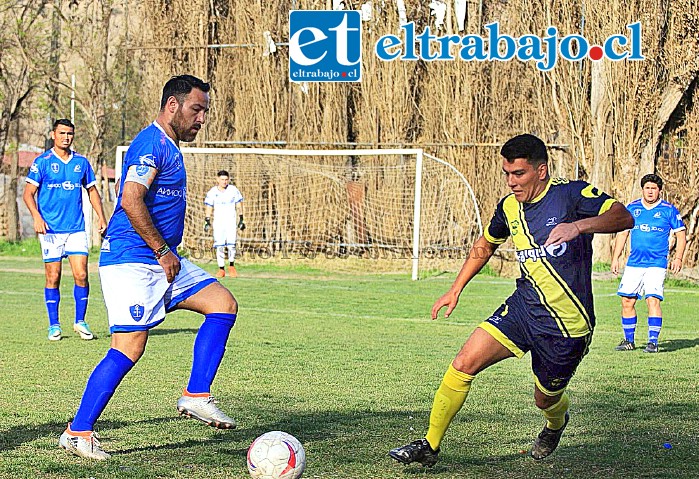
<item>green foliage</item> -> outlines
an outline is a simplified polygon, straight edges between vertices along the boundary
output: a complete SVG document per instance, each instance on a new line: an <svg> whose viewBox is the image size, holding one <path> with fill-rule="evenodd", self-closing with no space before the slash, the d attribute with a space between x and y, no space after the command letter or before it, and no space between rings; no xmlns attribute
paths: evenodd
<svg viewBox="0 0 699 479"><path fill-rule="evenodd" d="M593 272L607 272L611 271L611 265L610 263L602 262L595 262L592 268Z"/></svg>
<svg viewBox="0 0 699 479"><path fill-rule="evenodd" d="M690 288L699 289L699 283L690 280L682 279L670 278L666 278L665 283L665 288Z"/></svg>
<svg viewBox="0 0 699 479"><path fill-rule="evenodd" d="M0 256L15 257L36 257L41 255L41 250L39 242L37 238L29 238L31 239L26 239L19 242L11 242L4 239L0 239Z"/></svg>
<svg viewBox="0 0 699 479"><path fill-rule="evenodd" d="M78 340L69 327L73 312L72 283L68 277L62 283L61 313L66 338L56 344L47 341L42 272L33 258L4 258L0 264L0 279L4 310L0 327L3 340L0 369L5 394L0 395L1 447L0 478L246 478L245 453L253 438L266 431L280 429L299 437L306 449L309 464L304 477L346 479L447 478L560 478L699 477L698 447L699 409L696 399L696 372L699 367L699 340L695 325L699 294L696 289L676 288L667 295L659 355L612 351L622 336L616 285L607 282L595 283L598 324L592 346L569 388L572 401L570 424L555 455L540 463L523 454L544 423L533 403L530 359L502 361L480 374L465 405L446 434L439 463L431 470L396 464L386 455L389 449L425 434L434 393L447 366L472 330L495 309L512 290L514 281L480 275L467 287L450 319L429 320L432 302L450 287L454 273L412 282L398 275L317 274L278 267L237 265L240 278L221 280L239 300L240 312L213 388L222 408L238 420L239 430L218 432L194 421L178 418L174 405L188 379L193 341L202 316L178 311L152 331L146 354L121 384L97 425L105 449L114 454L109 462L97 463L70 456L56 446L58 437L76 411L88 375L109 348L107 321L97 275L93 273L88 317L97 340L89 342ZM641 321L637 335L641 343L646 333ZM204 266L212 273L216 265Z"/></svg>

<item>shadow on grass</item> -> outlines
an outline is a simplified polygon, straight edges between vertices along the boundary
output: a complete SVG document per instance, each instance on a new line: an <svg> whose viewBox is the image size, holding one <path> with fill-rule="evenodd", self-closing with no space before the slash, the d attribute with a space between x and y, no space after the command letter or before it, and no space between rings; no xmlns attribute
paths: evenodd
<svg viewBox="0 0 699 479"><path fill-rule="evenodd" d="M272 420L254 421L255 426L201 435L189 427L205 427L196 421L171 416L132 421L99 421L99 427L107 450L114 455L107 465L85 464L84 467L107 467L125 477L167 477L168 471L178 471L184 464L196 468L205 466L213 460L230 465L232 477L241 477L247 446L260 434L273 430L283 430L299 438L306 446L309 459L309 477L339 477L336 472L353 471L346 478L374 477L370 471L378 471L376 477L408 478L413 477L466 478L581 478L660 477L661 471L669 477L698 477L699 465L690 465L692 452L697 446L697 439L691 430L676 430L668 435L642 423L626 426L621 437L617 424L597 423L591 436L589 419L583 414L574 417L556 454L543 461L533 461L526 453L537 430L530 427L515 428L498 425L527 424L529 416L537 412L532 408L506 416L471 409L463 412L443 445L439 463L430 469L415 465L403 466L388 458L388 450L418 437L421 432L408 432L406 418L428 418L429 410L399 411L320 411L301 414L284 408L271 411L263 407L246 411L251 415ZM65 422L51 422L33 426L16 426L0 432L0 452L25 447L41 437L57 437L65 427ZM158 439L155 443L123 448L113 439L115 431L122 428L138 429L146 442L149 435L162 437L154 431L172 428L171 440ZM60 461L61 472L78 478L74 463ZM600 401L594 405L609 410L620 408L618 403ZM691 412L691 405L676 403L670 407ZM671 451L663 447L663 441L671 441L674 447ZM677 475L679 466L687 475ZM125 472L131 467L137 468L131 473ZM144 454L149 458L143 463Z"/></svg>
<svg viewBox="0 0 699 479"><path fill-rule="evenodd" d="M660 342L660 352L669 352L696 347L699 346L699 338L692 339L673 339Z"/></svg>
<svg viewBox="0 0 699 479"><path fill-rule="evenodd" d="M183 334L181 333L190 334L196 334L199 330L195 328L163 328L155 327L149 331L149 336L158 336L174 334Z"/></svg>

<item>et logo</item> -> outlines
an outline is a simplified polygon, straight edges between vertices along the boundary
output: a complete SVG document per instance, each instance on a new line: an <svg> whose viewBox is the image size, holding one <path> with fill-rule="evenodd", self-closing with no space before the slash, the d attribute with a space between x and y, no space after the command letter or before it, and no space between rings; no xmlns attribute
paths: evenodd
<svg viewBox="0 0 699 479"><path fill-rule="evenodd" d="M359 11L296 10L289 13L290 34L289 41L289 79L294 82L361 82L361 15Z"/></svg>

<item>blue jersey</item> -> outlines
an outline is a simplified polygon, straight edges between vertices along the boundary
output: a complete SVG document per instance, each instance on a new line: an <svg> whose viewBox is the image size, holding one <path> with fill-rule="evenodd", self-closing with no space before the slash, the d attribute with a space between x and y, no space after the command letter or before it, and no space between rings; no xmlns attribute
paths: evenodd
<svg viewBox="0 0 699 479"><path fill-rule="evenodd" d="M94 172L87 158L72 151L68 160L64 161L55 154L52 148L36 158L30 168L26 181L38 188L37 199L37 206L40 214L48 226L47 233L72 233L85 231L82 197L82 188L89 188L96 183Z"/></svg>
<svg viewBox="0 0 699 479"><path fill-rule="evenodd" d="M626 265L634 267L654 267L667 268L668 262L667 258L669 253L669 233L684 230L685 226L677 208L669 202L662 200L650 207L644 206L643 201L639 199L630 203L627 208L634 218L634 226L630 234L631 241L630 254Z"/></svg>
<svg viewBox="0 0 699 479"><path fill-rule="evenodd" d="M494 244L501 244L511 235L515 247L521 273L514 296L518 296L528 307L527 312L532 321L531 328L546 334L568 337L580 337L588 334L593 330L595 322L591 278L592 256L592 234L582 234L570 241L557 246L543 246L551 231L557 224L572 222L601 214L608 210L615 200L583 181L571 181L561 178L550 179L544 192L530 202L519 203L512 193L500 201L490 223L484 232L485 239Z"/></svg>
<svg viewBox="0 0 699 479"><path fill-rule="evenodd" d="M187 180L181 152L172 140L155 121L139 133L129 147L124 158L121 174L121 181L126 181L127 172L131 166L142 166L145 172L154 167L157 171L144 199L145 204L155 226L174 253L181 242L184 230L184 222L186 206L186 186ZM115 264L131 263L158 264L152 250L135 230L122 207L123 184L120 189L114 213L109 223L101 249L100 266Z"/></svg>

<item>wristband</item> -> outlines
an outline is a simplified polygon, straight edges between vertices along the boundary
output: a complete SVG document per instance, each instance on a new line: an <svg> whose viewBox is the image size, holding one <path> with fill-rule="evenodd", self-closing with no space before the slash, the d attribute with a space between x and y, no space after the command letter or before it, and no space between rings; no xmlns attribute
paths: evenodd
<svg viewBox="0 0 699 479"><path fill-rule="evenodd" d="M170 246L166 243L165 243L157 249L153 251L156 259L158 260L162 258L164 256L171 251Z"/></svg>

